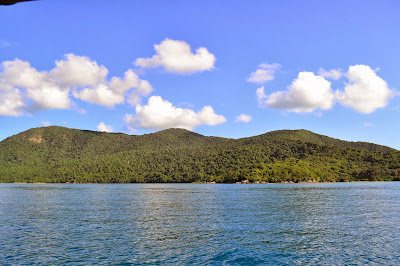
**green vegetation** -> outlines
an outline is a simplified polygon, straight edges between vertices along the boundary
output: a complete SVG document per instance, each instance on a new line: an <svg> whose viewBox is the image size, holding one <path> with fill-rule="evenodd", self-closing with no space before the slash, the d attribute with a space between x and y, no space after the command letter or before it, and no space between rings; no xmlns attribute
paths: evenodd
<svg viewBox="0 0 400 266"><path fill-rule="evenodd" d="M347 142L320 135L304 130L280 130L253 137L238 140L204 136L182 129L170 129L147 135L133 136L117 133L105 133L79 130L53 126L44 128L34 128L3 140L0 144L0 182L84 182L102 183L157 182L236 182L247 179L251 181L280 182L285 181L302 182L314 179L318 182L394 180L400 180L400 151L383 146L361 142Z"/></svg>

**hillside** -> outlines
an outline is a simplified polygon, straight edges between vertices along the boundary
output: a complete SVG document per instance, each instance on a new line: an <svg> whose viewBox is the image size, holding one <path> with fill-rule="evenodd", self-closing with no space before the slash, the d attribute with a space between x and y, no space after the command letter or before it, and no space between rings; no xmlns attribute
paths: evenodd
<svg viewBox="0 0 400 266"><path fill-rule="evenodd" d="M8 138L0 142L0 182L157 182L203 182L207 181L226 182L236 182L242 180L276 182L286 181L301 182L309 180L324 181L394 180L400 180L400 152L388 147L362 142L347 142L320 135L304 130L280 130L253 137L238 139L230 139L215 137L208 137L182 129L170 129L151 134L134 136L118 133L109 133L81 130L52 126L53 127L34 128Z"/></svg>

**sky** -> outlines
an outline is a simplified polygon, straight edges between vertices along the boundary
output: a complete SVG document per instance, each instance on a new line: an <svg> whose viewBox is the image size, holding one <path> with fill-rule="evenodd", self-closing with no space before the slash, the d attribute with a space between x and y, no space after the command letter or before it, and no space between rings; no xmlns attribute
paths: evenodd
<svg viewBox="0 0 400 266"><path fill-rule="evenodd" d="M0 127L0 140L34 127L55 125L80 129L131 134L146 134L169 128L185 128L204 135L234 138L249 137L280 129L304 129L343 140L371 142L400 149L400 15L400 2L395 0L331 1L258 1L212 0L192 1L118 0L114 1L92 0L41 0L0 7Z"/></svg>

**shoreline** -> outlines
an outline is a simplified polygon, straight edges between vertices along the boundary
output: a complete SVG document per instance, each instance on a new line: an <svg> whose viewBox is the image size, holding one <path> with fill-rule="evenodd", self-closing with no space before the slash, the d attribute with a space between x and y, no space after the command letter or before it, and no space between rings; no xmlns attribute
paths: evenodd
<svg viewBox="0 0 400 266"><path fill-rule="evenodd" d="M107 185L118 184L195 184L218 185L224 184L229 185L254 185L277 184L318 184L341 183L367 183L390 182L400 182L400 181L388 180L390 181L357 181L335 182L304 182L306 181L300 182L293 182L289 181L285 182L263 182L255 183L257 182L249 183L243 183L239 182L231 183L227 183L205 182L194 182L188 183L182 182L178 183L89 183L91 182L83 183L73 183L69 182L63 183L39 182L0 182L0 184L33 184L37 185L50 184L67 184L71 185L92 184L109 184Z"/></svg>

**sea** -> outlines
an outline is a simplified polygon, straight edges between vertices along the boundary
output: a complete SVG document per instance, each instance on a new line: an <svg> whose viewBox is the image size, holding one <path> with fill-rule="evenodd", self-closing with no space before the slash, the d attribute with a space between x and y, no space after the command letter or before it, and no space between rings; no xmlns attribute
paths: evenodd
<svg viewBox="0 0 400 266"><path fill-rule="evenodd" d="M353 183L276 184L0 184L0 265L60 265L89 265L93 264L132 265L342 265L400 265L400 182L359 182Z"/></svg>

